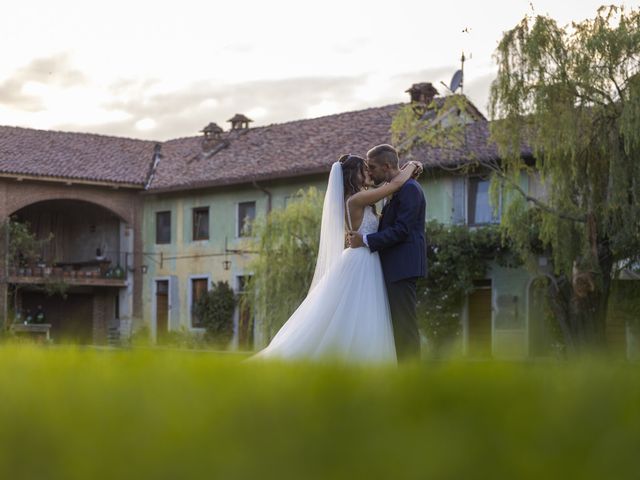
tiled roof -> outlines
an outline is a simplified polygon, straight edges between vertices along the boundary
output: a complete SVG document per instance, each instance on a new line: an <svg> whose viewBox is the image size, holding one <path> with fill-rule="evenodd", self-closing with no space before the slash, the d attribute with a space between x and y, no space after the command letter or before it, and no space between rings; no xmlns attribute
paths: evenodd
<svg viewBox="0 0 640 480"><path fill-rule="evenodd" d="M176 139L161 143L161 156L154 173L150 176L156 142L89 134L35 130L13 127L0 127L0 174L23 175L138 185L142 187L150 181L150 190L158 192L237 184L270 179L291 177L328 172L332 163L345 153L364 155L372 146L382 143L390 143L390 128L393 116L403 104L395 104L386 106L223 133L220 144L202 146L203 136ZM478 112L477 121L466 126L464 141L455 149L441 149L430 147L421 147L413 151L413 158L421 161L428 167L436 168L474 159L496 159L498 150L489 140L489 124ZM523 146L523 155L530 155L529 151Z"/></svg>
<svg viewBox="0 0 640 480"><path fill-rule="evenodd" d="M270 178L287 177L328 171L331 164L343 153L363 154L375 144L389 141L389 131L393 113L397 110L398 104L384 107L344 113L324 117L229 132L224 136L229 145L209 155L203 154L201 145L202 137L192 137L168 141L162 145L162 156L151 185L151 189L178 189L202 186L232 184Z"/></svg>
<svg viewBox="0 0 640 480"><path fill-rule="evenodd" d="M202 137L194 137L172 140L162 144L162 156L151 184L151 190L162 191L177 190L231 184L328 172L332 163L345 153L364 155L371 147L381 143L390 143L390 128L393 116L403 104L396 104L387 106L343 113L312 119L302 120L226 133L222 144L207 155L202 148ZM458 148L447 150L423 147L414 151L413 158L420 160L428 167L451 165L461 160L498 158L496 146L488 142L489 134L488 122L483 117L466 127L464 140Z"/></svg>
<svg viewBox="0 0 640 480"><path fill-rule="evenodd" d="M103 182L144 186L147 180L152 161L155 142L91 134L50 131L0 126L0 173L20 175Z"/></svg>

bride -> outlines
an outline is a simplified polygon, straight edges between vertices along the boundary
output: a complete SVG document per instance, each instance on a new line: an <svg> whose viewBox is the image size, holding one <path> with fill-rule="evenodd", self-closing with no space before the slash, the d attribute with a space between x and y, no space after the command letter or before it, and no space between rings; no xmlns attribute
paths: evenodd
<svg viewBox="0 0 640 480"><path fill-rule="evenodd" d="M364 159L354 155L344 155L332 165L323 206L319 252L312 284L305 299L278 332L267 347L251 358L308 359L324 358L351 361L396 363L396 356L390 312L379 256L365 248L345 248L345 225L350 230L356 230L363 235L376 232L378 228L378 219L373 204L399 190L418 168L418 162L409 162L400 173L388 183L374 189L368 189L372 184Z"/></svg>

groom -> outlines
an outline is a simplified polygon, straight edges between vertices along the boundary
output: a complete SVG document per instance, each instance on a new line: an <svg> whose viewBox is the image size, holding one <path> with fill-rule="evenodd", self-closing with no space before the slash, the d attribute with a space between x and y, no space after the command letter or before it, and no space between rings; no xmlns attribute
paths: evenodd
<svg viewBox="0 0 640 480"><path fill-rule="evenodd" d="M416 282L418 278L426 276L426 251L425 228L426 203L421 186L415 179L409 179L383 208L378 231L363 238L358 232L349 232L348 238L351 248L367 247L373 252L379 251L391 312L397 356L400 361L420 357L420 342L416 317ZM367 164L370 175L375 184L387 182L400 173L398 153L391 145L383 144L370 149L367 155Z"/></svg>

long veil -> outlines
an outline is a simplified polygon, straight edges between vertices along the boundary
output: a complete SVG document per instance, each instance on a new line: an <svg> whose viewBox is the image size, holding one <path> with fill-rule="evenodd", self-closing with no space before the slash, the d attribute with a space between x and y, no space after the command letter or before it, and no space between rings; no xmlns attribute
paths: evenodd
<svg viewBox="0 0 640 480"><path fill-rule="evenodd" d="M309 292L314 288L340 257L344 248L345 235L344 224L345 212L344 191L342 165L338 162L334 162L332 166L329 177L327 189L324 199L321 226L319 248L316 266L313 278Z"/></svg>

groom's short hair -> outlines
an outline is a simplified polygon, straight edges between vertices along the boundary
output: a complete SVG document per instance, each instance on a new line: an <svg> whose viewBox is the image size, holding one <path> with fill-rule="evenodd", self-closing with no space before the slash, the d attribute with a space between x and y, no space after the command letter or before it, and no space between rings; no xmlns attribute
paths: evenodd
<svg viewBox="0 0 640 480"><path fill-rule="evenodd" d="M368 160L372 160L379 164L386 164L394 168L398 168L399 164L399 159L397 151L394 147L388 144L382 144L374 147L367 152L367 156Z"/></svg>

